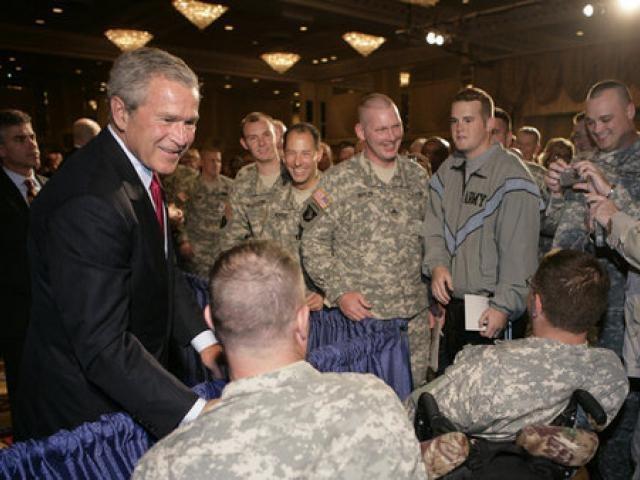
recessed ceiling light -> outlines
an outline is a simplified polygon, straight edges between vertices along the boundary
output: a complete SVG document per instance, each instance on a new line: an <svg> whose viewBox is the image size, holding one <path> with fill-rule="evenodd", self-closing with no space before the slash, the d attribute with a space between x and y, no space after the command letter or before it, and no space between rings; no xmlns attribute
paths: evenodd
<svg viewBox="0 0 640 480"><path fill-rule="evenodd" d="M594 13L594 8L592 4L589 3L585 5L582 11L584 16L588 17L592 17Z"/></svg>
<svg viewBox="0 0 640 480"><path fill-rule="evenodd" d="M327 57L323 57L319 60L323 63L327 63L328 62L328 58Z"/></svg>
<svg viewBox="0 0 640 480"><path fill-rule="evenodd" d="M257 40L253 40L252 43L252 45L258 45L259 43Z"/></svg>
<svg viewBox="0 0 640 480"><path fill-rule="evenodd" d="M312 62L313 64L317 64L320 62L316 59L313 59Z"/></svg>
<svg viewBox="0 0 640 480"><path fill-rule="evenodd" d="M333 61L337 60L337 56L333 55L329 58Z"/></svg>
<svg viewBox="0 0 640 480"><path fill-rule="evenodd" d="M308 30L308 27L303 25L299 27L299 30L302 32L304 32Z"/></svg>
<svg viewBox="0 0 640 480"><path fill-rule="evenodd" d="M295 102L295 106L296 108L300 108L301 105L300 102Z"/></svg>
<svg viewBox="0 0 640 480"><path fill-rule="evenodd" d="M234 26L232 25L225 25L224 28L224 30L228 31L232 31L234 30Z"/></svg>
<svg viewBox="0 0 640 480"><path fill-rule="evenodd" d="M253 78L252 81L254 83L258 83L259 81L259 79L257 78Z"/></svg>
<svg viewBox="0 0 640 480"><path fill-rule="evenodd" d="M278 95L280 94L280 91L278 90L273 90L273 94Z"/></svg>
<svg viewBox="0 0 640 480"><path fill-rule="evenodd" d="M58 14L59 14L63 13L63 9L58 7L54 7L53 9L52 7L52 12Z"/></svg>
<svg viewBox="0 0 640 480"><path fill-rule="evenodd" d="M45 20L41 19L37 19L36 18L35 23L39 25L43 25L45 24Z"/></svg>
<svg viewBox="0 0 640 480"><path fill-rule="evenodd" d="M577 32L576 30L576 36L580 37L584 36L584 32L582 30L578 30Z"/></svg>
<svg viewBox="0 0 640 480"><path fill-rule="evenodd" d="M20 66L16 66L15 69L17 71L22 71L22 67Z"/></svg>
<svg viewBox="0 0 640 480"><path fill-rule="evenodd" d="M300 96L300 92L296 91L293 93L294 97L298 97Z"/></svg>
<svg viewBox="0 0 640 480"><path fill-rule="evenodd" d="M78 68L77 70L76 68L74 72L79 75L82 74L82 70Z"/></svg>
<svg viewBox="0 0 640 480"><path fill-rule="evenodd" d="M16 58L14 57L9 57L8 61L9 60L11 62L15 62L16 60Z"/></svg>
<svg viewBox="0 0 640 480"><path fill-rule="evenodd" d="M224 84L224 89L230 89L232 88L232 84L226 83L228 84Z"/></svg>

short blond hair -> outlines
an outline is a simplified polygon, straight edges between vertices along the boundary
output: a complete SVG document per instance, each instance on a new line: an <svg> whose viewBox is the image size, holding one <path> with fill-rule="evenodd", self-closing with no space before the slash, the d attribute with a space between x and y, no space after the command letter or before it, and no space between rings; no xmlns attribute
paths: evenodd
<svg viewBox="0 0 640 480"><path fill-rule="evenodd" d="M262 347L272 341L280 339L294 320L298 310L305 302L305 288L301 269L298 260L276 243L271 241L252 240L238 245L223 253L215 263L211 271L210 281L211 306L214 328L218 337L227 347L236 345Z"/></svg>

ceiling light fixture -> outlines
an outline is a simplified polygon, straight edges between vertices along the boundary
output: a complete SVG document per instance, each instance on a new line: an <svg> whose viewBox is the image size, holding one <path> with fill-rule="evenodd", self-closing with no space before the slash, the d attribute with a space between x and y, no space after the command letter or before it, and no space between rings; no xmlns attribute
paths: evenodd
<svg viewBox="0 0 640 480"><path fill-rule="evenodd" d="M583 15L587 17L592 17L594 13L594 8L592 4L589 3L585 5L582 10Z"/></svg>
<svg viewBox="0 0 640 480"><path fill-rule="evenodd" d="M639 7L640 7L640 0L618 0L618 4L621 9L622 10L628 12L635 10Z"/></svg>
<svg viewBox="0 0 640 480"><path fill-rule="evenodd" d="M429 31L426 36L426 41L429 45L433 45L442 46L445 42L445 36L442 34L438 32L434 31Z"/></svg>
<svg viewBox="0 0 640 480"><path fill-rule="evenodd" d="M54 7L53 9L52 7L52 12L58 14L59 14L63 13L63 9L58 7Z"/></svg>
<svg viewBox="0 0 640 480"><path fill-rule="evenodd" d="M39 25L43 25L45 24L45 20L41 19L37 19L36 18L35 23Z"/></svg>
<svg viewBox="0 0 640 480"><path fill-rule="evenodd" d="M202 30L206 28L228 10L228 7L218 4L212 4L195 0L173 0L172 4L176 10L177 10L198 28Z"/></svg>
<svg viewBox="0 0 640 480"><path fill-rule="evenodd" d="M232 25L225 25L224 28L225 31L232 31L234 30L234 26Z"/></svg>
<svg viewBox="0 0 640 480"><path fill-rule="evenodd" d="M343 40L347 42L354 49L363 56L366 57L376 50L386 41L386 37L375 36L359 32L349 32L342 36Z"/></svg>
<svg viewBox="0 0 640 480"><path fill-rule="evenodd" d="M306 32L308 29L308 27L303 25L299 27L299 30L302 32Z"/></svg>
<svg viewBox="0 0 640 480"><path fill-rule="evenodd" d="M105 36L122 51L130 51L144 46L153 38L152 34L146 31L127 29L109 29L104 32Z"/></svg>
<svg viewBox="0 0 640 480"><path fill-rule="evenodd" d="M581 30L577 30L576 32L576 36L580 37L584 36L584 32Z"/></svg>
<svg viewBox="0 0 640 480"><path fill-rule="evenodd" d="M403 2L408 4L415 5L423 7L431 7L435 6L438 2L440 0L400 0Z"/></svg>
<svg viewBox="0 0 640 480"><path fill-rule="evenodd" d="M287 71L296 63L301 59L300 55L294 53L286 52L269 52L261 55L260 58L268 64L272 69L281 74L283 74Z"/></svg>

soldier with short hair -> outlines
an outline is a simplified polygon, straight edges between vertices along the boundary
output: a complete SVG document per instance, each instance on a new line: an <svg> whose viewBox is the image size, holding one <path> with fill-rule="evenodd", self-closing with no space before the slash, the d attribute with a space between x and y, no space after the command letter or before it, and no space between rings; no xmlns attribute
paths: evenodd
<svg viewBox="0 0 640 480"><path fill-rule="evenodd" d="M303 214L303 233L301 253L304 267L316 285L325 292L326 300L349 320L356 322L366 319L410 321L408 326L402 326L401 339L410 343L411 359L405 357L408 378L410 362L415 386L425 381L429 357L430 332L427 327L426 312L428 304L426 284L421 275L420 266L422 258L422 225L426 200L428 175L417 162L397 154L403 135L403 126L396 105L387 95L375 93L362 98L358 108L359 120L355 130L365 149L360 154L331 168L320 181Z"/></svg>
<svg viewBox="0 0 640 480"><path fill-rule="evenodd" d="M417 440L400 402L390 388L374 376L349 373L320 373L304 360L307 348L309 309L305 301L305 289L298 259L273 242L251 240L223 253L214 266L211 277L211 290L213 321L217 335L224 344L233 380L226 386L218 403L202 418L194 424L177 430L154 446L139 462L133 476L134 480L189 479L326 479L427 479Z"/></svg>
<svg viewBox="0 0 640 480"><path fill-rule="evenodd" d="M203 278L207 277L210 269L215 260L214 256L219 242L220 232L226 221L226 216L230 213L229 195L233 184L232 180L220 173L222 162L221 150L217 147L211 146L206 146L200 149L200 155L202 167L201 173L191 186L189 196L184 208L185 223L178 228L177 241L180 255L185 269Z"/></svg>
<svg viewBox="0 0 640 480"><path fill-rule="evenodd" d="M564 250L550 254L544 258L532 279L527 304L534 334L528 338L488 345L467 346L458 354L453 365L441 376L426 386L413 392L406 405L412 418L421 393L428 392L433 395L443 415L451 421L463 432L493 440L513 440L520 429L531 424L550 424L567 406L576 388L586 390L598 401L606 413L607 425L614 419L624 400L629 388L622 364L613 352L607 349L589 347L586 334L606 310L609 281L606 272L594 257L582 252Z"/></svg>

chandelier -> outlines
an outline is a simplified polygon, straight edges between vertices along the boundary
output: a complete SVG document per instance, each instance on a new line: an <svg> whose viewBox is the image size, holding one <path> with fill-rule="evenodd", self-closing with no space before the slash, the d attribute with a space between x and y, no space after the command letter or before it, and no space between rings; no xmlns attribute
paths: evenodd
<svg viewBox="0 0 640 480"><path fill-rule="evenodd" d="M104 32L105 36L122 51L131 51L142 47L148 43L154 36L150 33L145 31L126 29L109 29Z"/></svg>
<svg viewBox="0 0 640 480"><path fill-rule="evenodd" d="M216 20L228 10L228 7L217 4L212 4L194 0L173 0L173 6L192 23L201 30L203 30Z"/></svg>
<svg viewBox="0 0 640 480"><path fill-rule="evenodd" d="M294 53L284 52L269 52L261 55L260 58L268 64L272 69L281 74L283 74L299 61L300 55Z"/></svg>
<svg viewBox="0 0 640 480"><path fill-rule="evenodd" d="M423 7L431 7L435 6L438 2L440 0L401 0L402 2Z"/></svg>
<svg viewBox="0 0 640 480"><path fill-rule="evenodd" d="M348 32L341 37L353 48L364 57L366 57L381 46L386 40L384 37L380 37L358 32Z"/></svg>

